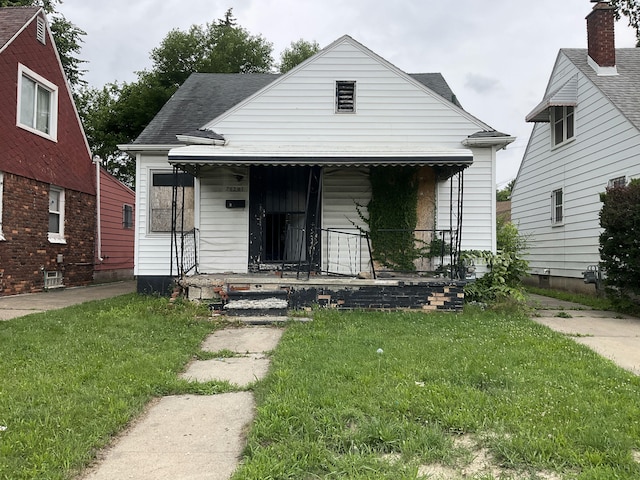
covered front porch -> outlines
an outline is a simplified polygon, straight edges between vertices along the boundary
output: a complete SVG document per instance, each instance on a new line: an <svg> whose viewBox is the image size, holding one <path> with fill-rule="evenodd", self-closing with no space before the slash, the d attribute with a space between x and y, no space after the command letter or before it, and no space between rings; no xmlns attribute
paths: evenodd
<svg viewBox="0 0 640 480"><path fill-rule="evenodd" d="M468 150L428 152L414 148L383 153L369 148L336 154L299 148L274 151L268 149L236 150L230 147L192 145L171 150L168 157L176 178L188 173L198 180L195 228L184 230L185 207L183 182L175 181L172 206L171 273L189 297L223 307L227 299L239 292L254 292L258 297L273 293L286 297L289 308L302 308L317 304L340 308L411 308L456 310L462 306L462 286L468 276L461 266L459 254L462 234L462 214L463 170L472 163L473 157ZM402 168L410 171L417 194L412 206L418 209L418 222L409 229L403 223L371 228L367 208L373 198L371 176L374 168L383 179ZM449 194L439 199L437 190L445 184ZM444 218L444 228L436 229L436 217ZM399 196L403 187L398 184Z"/></svg>

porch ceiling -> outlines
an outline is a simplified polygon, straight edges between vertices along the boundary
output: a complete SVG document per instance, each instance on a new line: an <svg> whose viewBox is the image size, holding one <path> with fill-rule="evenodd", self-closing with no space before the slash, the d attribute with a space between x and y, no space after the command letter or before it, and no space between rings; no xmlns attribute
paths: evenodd
<svg viewBox="0 0 640 480"><path fill-rule="evenodd" d="M467 149L430 149L423 146L367 146L359 148L336 148L330 151L323 147L305 146L269 146L256 148L225 146L213 146L191 145L170 150L168 160L170 164L184 168L203 166L269 165L274 166L293 166L304 165L361 167L366 166L397 166L404 165L465 168L473 163L473 153Z"/></svg>

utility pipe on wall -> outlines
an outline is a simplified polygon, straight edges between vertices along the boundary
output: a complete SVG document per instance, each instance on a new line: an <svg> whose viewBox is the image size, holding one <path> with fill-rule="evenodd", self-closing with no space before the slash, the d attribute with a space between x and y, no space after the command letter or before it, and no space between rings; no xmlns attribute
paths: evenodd
<svg viewBox="0 0 640 480"><path fill-rule="evenodd" d="M101 188L100 190L101 182L101 164L102 160L97 154L93 158L93 162L96 166L96 198L97 220L97 233L96 231L97 255L98 259L101 263L104 260L102 256L101 245Z"/></svg>

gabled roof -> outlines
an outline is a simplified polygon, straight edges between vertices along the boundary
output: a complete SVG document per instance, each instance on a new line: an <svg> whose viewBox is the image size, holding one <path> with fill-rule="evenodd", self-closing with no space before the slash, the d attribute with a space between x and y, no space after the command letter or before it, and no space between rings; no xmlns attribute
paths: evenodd
<svg viewBox="0 0 640 480"><path fill-rule="evenodd" d="M177 144L176 135L184 135L197 130L208 122L222 114L279 78L280 74L240 74L194 73L182 85L133 143L137 145L168 145ZM422 73L409 75L457 107L461 107L446 81L440 73Z"/></svg>
<svg viewBox="0 0 640 480"><path fill-rule="evenodd" d="M622 114L640 130L640 48L625 48L616 50L616 63L618 75L599 76L589 64L587 49L561 49L559 55L565 55L578 69L588 79L619 109Z"/></svg>
<svg viewBox="0 0 640 480"><path fill-rule="evenodd" d="M40 7L30 7L8 7L0 8L0 52L4 47L4 46L12 40L22 29L41 9Z"/></svg>
<svg viewBox="0 0 640 480"><path fill-rule="evenodd" d="M640 130L640 48L624 48L616 50L616 63L618 75L608 76L598 76L594 70L587 64L587 49L563 49L560 51L611 100L611 102Z"/></svg>

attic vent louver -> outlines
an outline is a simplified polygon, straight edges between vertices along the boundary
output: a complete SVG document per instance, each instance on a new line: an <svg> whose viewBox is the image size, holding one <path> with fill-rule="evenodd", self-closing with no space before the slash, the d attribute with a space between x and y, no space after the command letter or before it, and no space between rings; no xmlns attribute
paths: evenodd
<svg viewBox="0 0 640 480"><path fill-rule="evenodd" d="M355 93L356 81L336 81L336 113L355 113Z"/></svg>
<svg viewBox="0 0 640 480"><path fill-rule="evenodd" d="M43 44L46 44L46 36L45 23L43 18L39 17L37 19L37 27L36 25L37 30L36 32L38 41Z"/></svg>

